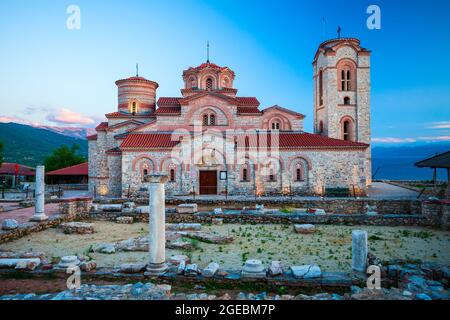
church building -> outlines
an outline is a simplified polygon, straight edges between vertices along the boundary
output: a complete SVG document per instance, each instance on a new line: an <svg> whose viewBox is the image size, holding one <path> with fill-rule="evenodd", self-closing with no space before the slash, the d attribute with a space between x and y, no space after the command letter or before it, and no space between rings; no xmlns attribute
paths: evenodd
<svg viewBox="0 0 450 320"><path fill-rule="evenodd" d="M170 178L166 184L166 194L173 195L205 194L210 195L265 195L276 194L321 195L325 190L338 188L364 195L371 181L370 124L370 51L361 47L359 39L349 38L328 40L320 45L313 59L314 121L314 133L304 132L304 115L278 105L261 107L257 97L241 97L234 86L235 72L228 67L221 67L209 61L183 71L183 86L180 97L157 97L158 82L136 76L116 81L118 89L118 105L116 111L106 114L107 121L100 123L96 128L96 134L89 136L89 190L98 196L121 197L146 191L145 176L154 173L165 173Z"/></svg>

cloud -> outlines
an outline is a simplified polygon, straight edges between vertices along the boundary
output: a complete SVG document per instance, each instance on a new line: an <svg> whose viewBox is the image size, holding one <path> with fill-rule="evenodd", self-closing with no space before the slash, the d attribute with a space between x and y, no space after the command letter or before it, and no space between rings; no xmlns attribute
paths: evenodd
<svg viewBox="0 0 450 320"><path fill-rule="evenodd" d="M418 137L419 140L430 142L445 141L450 141L450 136L426 136L424 137Z"/></svg>
<svg viewBox="0 0 450 320"><path fill-rule="evenodd" d="M450 129L450 121L442 121L440 122L434 122L428 127L426 128L435 129Z"/></svg>
<svg viewBox="0 0 450 320"><path fill-rule="evenodd" d="M68 109L64 108L57 110L52 113L48 114L46 118L48 121L60 124L69 125L88 125L93 124L95 123L94 119L91 118L72 111Z"/></svg>
<svg viewBox="0 0 450 320"><path fill-rule="evenodd" d="M1 116L0 117L0 123L15 123L34 126L40 125L40 123L31 121L21 118L17 117Z"/></svg>
<svg viewBox="0 0 450 320"><path fill-rule="evenodd" d="M382 138L372 138L372 142L383 143L413 143L417 141L416 139L410 138L399 138L389 137L386 137Z"/></svg>

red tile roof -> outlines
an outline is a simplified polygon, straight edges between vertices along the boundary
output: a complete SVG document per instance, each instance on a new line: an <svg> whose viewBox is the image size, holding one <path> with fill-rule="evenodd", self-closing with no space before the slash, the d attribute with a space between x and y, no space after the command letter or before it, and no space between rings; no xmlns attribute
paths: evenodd
<svg viewBox="0 0 450 320"><path fill-rule="evenodd" d="M88 175L88 162L84 162L86 163L83 163L56 170L46 173L46 175L55 176L75 176Z"/></svg>
<svg viewBox="0 0 450 320"><path fill-rule="evenodd" d="M237 113L240 114L259 114L262 112L256 107L237 107Z"/></svg>
<svg viewBox="0 0 450 320"><path fill-rule="evenodd" d="M286 149L315 148L367 148L369 145L361 143L330 138L316 134L296 132L280 132L278 135L278 140L279 148ZM238 136L239 146L248 146L252 147L261 146L259 147L268 146L268 147L272 146L272 140L275 139L275 134L271 135L268 131L267 135L260 133L255 137L250 134L247 140L245 135Z"/></svg>
<svg viewBox="0 0 450 320"><path fill-rule="evenodd" d="M97 134L95 134L87 136L87 140L90 140L88 141L93 140L97 140L97 136L98 138Z"/></svg>
<svg viewBox="0 0 450 320"><path fill-rule="evenodd" d="M238 105L243 106L259 106L260 104L256 97L237 97L235 98L238 103Z"/></svg>
<svg viewBox="0 0 450 320"><path fill-rule="evenodd" d="M279 148L286 149L319 148L346 149L353 148L364 149L370 146L367 144L330 138L315 134L299 132L281 132L278 134ZM172 141L172 133L138 133L134 134L129 134L119 148L124 149L129 148L133 149L148 148L169 148L177 145L180 141ZM257 147L272 146L272 140L276 139L274 133L267 132L267 134L260 132L256 135L249 134L249 139L244 135L238 136L239 143L238 146L246 146Z"/></svg>
<svg viewBox="0 0 450 320"><path fill-rule="evenodd" d="M95 129L98 131L106 131L106 130L108 127L108 122L101 122Z"/></svg>
<svg viewBox="0 0 450 320"><path fill-rule="evenodd" d="M156 110L156 114L159 115L179 115L181 112L181 107L160 107Z"/></svg>
<svg viewBox="0 0 450 320"><path fill-rule="evenodd" d="M157 104L160 106L161 105L180 105L180 100L183 98L179 97L160 97L158 100Z"/></svg>
<svg viewBox="0 0 450 320"><path fill-rule="evenodd" d="M4 162L0 167L0 175L16 175L16 171L19 176L35 176L35 173L31 167L26 166L15 163L8 163Z"/></svg>
<svg viewBox="0 0 450 320"><path fill-rule="evenodd" d="M180 141L172 141L172 134L168 133L149 133L141 134L135 133L133 134L129 134L122 143L119 149L125 149L129 148L133 149L146 148L170 148L176 146Z"/></svg>

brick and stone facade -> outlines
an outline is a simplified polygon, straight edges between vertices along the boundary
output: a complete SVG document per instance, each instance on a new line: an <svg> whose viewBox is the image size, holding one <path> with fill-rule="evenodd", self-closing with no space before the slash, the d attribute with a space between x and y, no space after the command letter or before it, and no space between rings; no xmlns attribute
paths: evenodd
<svg viewBox="0 0 450 320"><path fill-rule="evenodd" d="M305 133L303 127L304 115L276 105L260 110L260 102L254 97L240 97L233 85L235 74L229 67L221 67L208 61L197 67L188 69L183 72L184 87L180 97L160 97L155 105L158 83L137 76L117 81L118 91L118 110L106 115L108 122L102 122L96 129L97 134L89 137L89 181L90 191L97 196L122 197L147 189L144 177L152 173L165 172L170 178L166 185L166 192L170 195L205 194L269 194L290 193L310 195L321 194L326 188L345 188L363 195L370 180L370 97L369 58L368 51L360 47L357 39L342 39L326 42L320 46L314 61L315 109L315 134ZM320 98L317 92L320 71L322 89ZM345 87L339 87L338 83L345 82ZM320 105L316 99L322 99ZM340 79L341 73L346 78Z"/></svg>

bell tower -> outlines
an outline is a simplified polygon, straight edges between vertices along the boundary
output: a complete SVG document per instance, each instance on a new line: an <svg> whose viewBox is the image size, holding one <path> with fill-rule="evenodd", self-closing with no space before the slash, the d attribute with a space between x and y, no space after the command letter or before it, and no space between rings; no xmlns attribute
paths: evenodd
<svg viewBox="0 0 450 320"><path fill-rule="evenodd" d="M314 79L314 132L332 138L370 144L371 140L370 117L370 51L362 47L359 40L354 38L339 38L326 41L320 44L313 61ZM368 148L366 160L367 184L371 184L371 157L370 148Z"/></svg>

